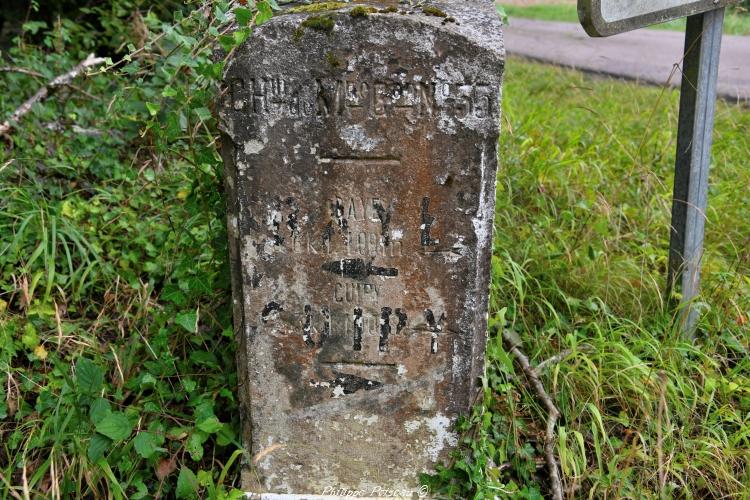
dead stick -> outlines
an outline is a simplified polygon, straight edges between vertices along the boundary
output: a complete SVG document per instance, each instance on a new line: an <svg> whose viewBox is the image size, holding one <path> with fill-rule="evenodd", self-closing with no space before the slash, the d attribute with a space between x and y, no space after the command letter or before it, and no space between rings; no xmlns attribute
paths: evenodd
<svg viewBox="0 0 750 500"><path fill-rule="evenodd" d="M664 497L666 482L666 472L663 451L663 422L666 404L665 393L666 377L663 371L659 375L659 400L657 410L657 449L658 471L659 490L660 496Z"/></svg>
<svg viewBox="0 0 750 500"><path fill-rule="evenodd" d="M555 427L560 414L554 403L541 382L539 378L538 373L531 365L527 356L519 349L520 341L514 335L507 331L503 331L503 338L511 353L521 365L522 369L535 391L538 397L548 411L548 415L544 447L546 461L549 473L552 491L552 498L559 500L563 499L560 475L554 452Z"/></svg>
<svg viewBox="0 0 750 500"><path fill-rule="evenodd" d="M7 72L11 72L16 73L23 74L39 78L44 78L44 75L38 72L24 68L20 67L12 67L9 66L5 67L0 67L0 73Z"/></svg>
<svg viewBox="0 0 750 500"><path fill-rule="evenodd" d="M105 58L96 57L91 53L89 56L65 74L56 77L46 85L40 88L37 92L14 111L10 118L0 125L0 136L7 136L12 127L12 123L17 122L30 111L33 105L38 102L42 101L56 91L59 87L67 85L74 79L78 77L82 72L88 68L102 64L106 62Z"/></svg>

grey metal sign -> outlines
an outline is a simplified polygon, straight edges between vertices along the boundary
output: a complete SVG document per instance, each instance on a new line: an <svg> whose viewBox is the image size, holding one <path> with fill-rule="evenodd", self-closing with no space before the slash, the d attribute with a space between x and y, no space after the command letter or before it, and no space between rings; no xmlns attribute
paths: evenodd
<svg viewBox="0 0 750 500"><path fill-rule="evenodd" d="M740 3L742 0L578 0L578 11L580 21L587 33L591 36L604 37L676 19L706 12L731 5Z"/></svg>
<svg viewBox="0 0 750 500"><path fill-rule="evenodd" d="M708 192L717 81L725 6L737 4L742 0L578 0L578 10L581 23L590 36L607 36L682 17L687 17L684 51L680 67L682 76L675 171L666 298L675 310L679 327L688 338L694 338L698 326L699 312L695 306L700 293L700 281Z"/></svg>

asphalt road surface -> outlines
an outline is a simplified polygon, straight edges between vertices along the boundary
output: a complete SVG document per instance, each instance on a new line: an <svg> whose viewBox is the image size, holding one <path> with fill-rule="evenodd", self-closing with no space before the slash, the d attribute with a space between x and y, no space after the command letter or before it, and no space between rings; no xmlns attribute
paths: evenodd
<svg viewBox="0 0 750 500"><path fill-rule="evenodd" d="M679 68L684 44L684 33L676 31L642 29L606 38L591 38L585 33L580 25L572 23L552 22L512 18L509 25L505 27L505 41L508 54L585 71L659 85L679 85L681 76ZM733 101L750 102L750 37L725 35L723 39L719 72L718 93L722 98Z"/></svg>

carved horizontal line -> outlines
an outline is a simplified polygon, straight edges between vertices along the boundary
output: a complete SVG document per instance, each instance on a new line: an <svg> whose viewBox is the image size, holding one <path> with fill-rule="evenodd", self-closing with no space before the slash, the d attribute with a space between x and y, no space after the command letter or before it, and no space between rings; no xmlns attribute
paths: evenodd
<svg viewBox="0 0 750 500"><path fill-rule="evenodd" d="M328 365L344 366L361 367L395 367L399 366L395 363L375 362L359 362L327 361L323 361L319 364Z"/></svg>
<svg viewBox="0 0 750 500"><path fill-rule="evenodd" d="M400 160L392 158L384 158L322 158L318 161L323 164L330 164L347 167L359 167L363 166L372 167L400 167L401 163Z"/></svg>

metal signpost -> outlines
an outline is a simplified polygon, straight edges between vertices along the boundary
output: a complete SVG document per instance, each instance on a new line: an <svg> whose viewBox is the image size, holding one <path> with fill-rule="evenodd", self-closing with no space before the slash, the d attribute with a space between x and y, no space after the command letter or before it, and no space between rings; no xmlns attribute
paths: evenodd
<svg viewBox="0 0 750 500"><path fill-rule="evenodd" d="M578 10L581 23L590 36L608 36L687 16L682 76L675 170L667 291L668 298L676 291L680 293L678 312L680 327L687 336L693 336L698 316L693 304L699 292L701 262L703 251L704 229L716 94L716 90L724 13L724 7L741 2L738 0L578 0Z"/></svg>

